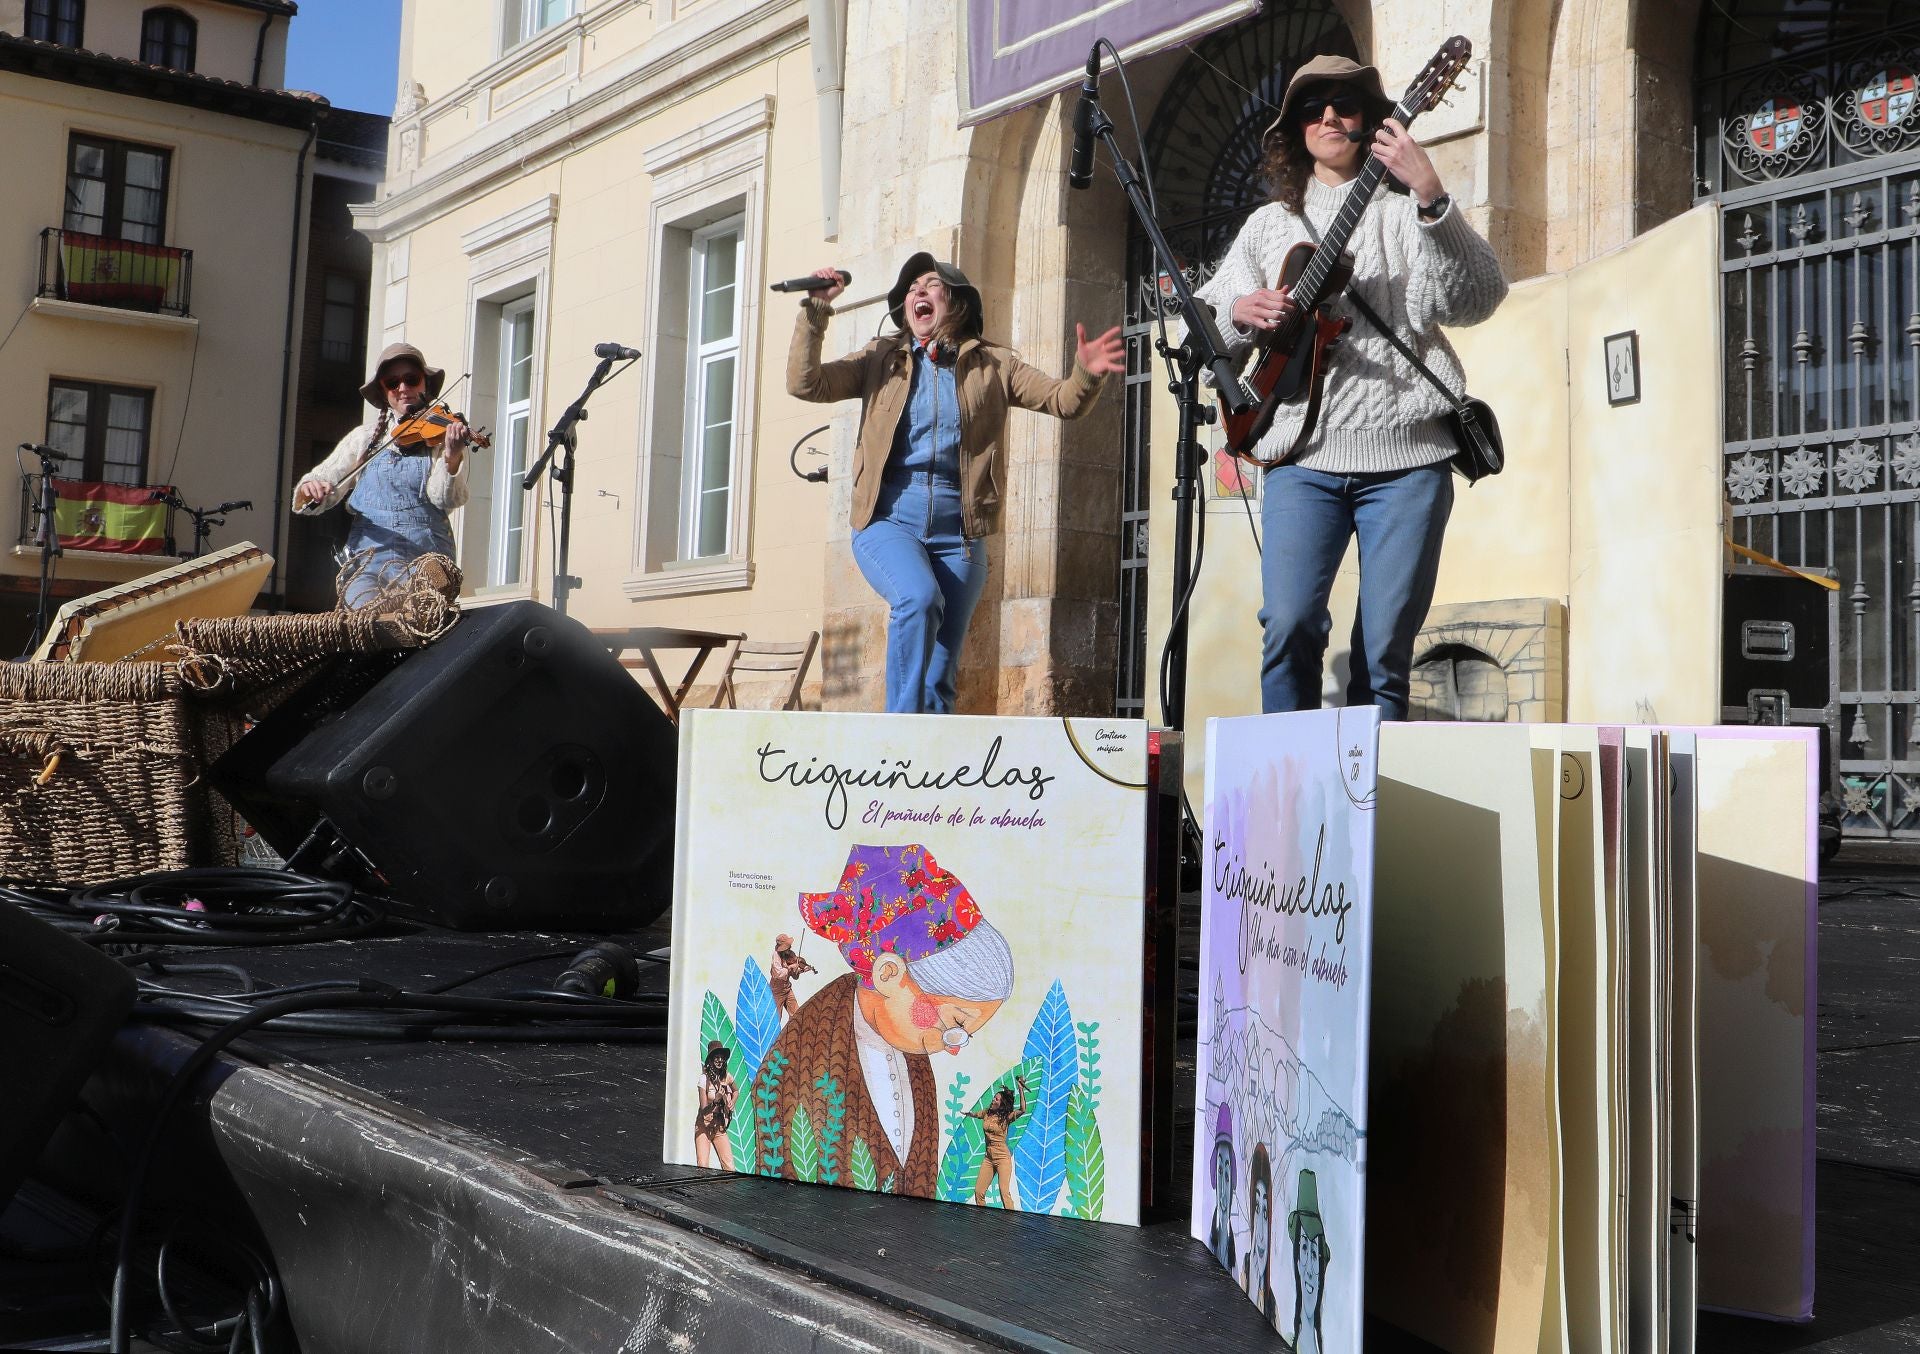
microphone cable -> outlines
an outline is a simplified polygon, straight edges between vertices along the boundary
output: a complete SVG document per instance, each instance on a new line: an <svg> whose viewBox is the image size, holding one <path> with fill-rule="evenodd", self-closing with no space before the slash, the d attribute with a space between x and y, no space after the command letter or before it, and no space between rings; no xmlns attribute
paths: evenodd
<svg viewBox="0 0 1920 1354"><path fill-rule="evenodd" d="M358 891L347 883L292 871L250 867L215 867L162 871L72 889L0 882L0 900L18 905L72 935L98 946L251 947L358 938L390 925L388 900Z"/></svg>

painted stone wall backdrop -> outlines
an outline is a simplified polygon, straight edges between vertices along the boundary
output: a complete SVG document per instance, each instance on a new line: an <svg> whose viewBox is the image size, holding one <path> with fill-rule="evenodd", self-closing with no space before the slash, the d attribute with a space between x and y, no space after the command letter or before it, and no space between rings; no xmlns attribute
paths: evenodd
<svg viewBox="0 0 1920 1354"><path fill-rule="evenodd" d="M1557 722L1565 716L1566 607L1546 597L1434 606L1417 639L1410 694L1410 717L1417 720L1496 722Z"/></svg>

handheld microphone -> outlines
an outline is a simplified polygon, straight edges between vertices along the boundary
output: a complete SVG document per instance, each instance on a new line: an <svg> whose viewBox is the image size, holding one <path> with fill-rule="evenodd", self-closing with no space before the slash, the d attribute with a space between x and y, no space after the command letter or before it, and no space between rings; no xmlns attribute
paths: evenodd
<svg viewBox="0 0 1920 1354"><path fill-rule="evenodd" d="M639 350L610 342L596 344L593 355L602 360L637 360L641 355Z"/></svg>
<svg viewBox="0 0 1920 1354"><path fill-rule="evenodd" d="M1098 99L1098 81L1100 70L1100 53L1097 43L1090 52L1084 78L1074 116L1074 136L1067 182L1072 189L1087 189L1091 186L1094 153L1093 116Z"/></svg>
<svg viewBox="0 0 1920 1354"><path fill-rule="evenodd" d="M601 941L579 954L553 984L556 991L585 996L624 997L632 994L637 988L639 976L638 961L626 947L611 941Z"/></svg>
<svg viewBox="0 0 1920 1354"><path fill-rule="evenodd" d="M770 285L770 291L784 293L823 290L834 284L829 281L816 275L781 281ZM841 286L851 285L851 274L844 270L836 270L836 275Z"/></svg>

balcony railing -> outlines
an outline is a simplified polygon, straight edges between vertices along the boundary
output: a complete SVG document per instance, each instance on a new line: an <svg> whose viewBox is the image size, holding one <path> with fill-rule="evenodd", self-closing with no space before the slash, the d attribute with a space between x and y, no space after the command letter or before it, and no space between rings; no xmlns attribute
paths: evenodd
<svg viewBox="0 0 1920 1354"><path fill-rule="evenodd" d="M41 233L39 296L142 312L185 316L189 314L193 254L188 250L123 240L60 228L45 228Z"/></svg>

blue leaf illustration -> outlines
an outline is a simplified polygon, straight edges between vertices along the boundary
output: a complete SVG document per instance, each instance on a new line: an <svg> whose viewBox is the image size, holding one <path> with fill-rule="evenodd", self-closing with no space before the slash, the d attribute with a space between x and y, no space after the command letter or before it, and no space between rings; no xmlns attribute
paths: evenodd
<svg viewBox="0 0 1920 1354"><path fill-rule="evenodd" d="M751 1080L757 1072L760 1063L778 1035L780 1027L779 1011L773 1000L767 975L750 956L745 962L736 1000L734 1023L738 1051L744 1070L740 1075L743 1080Z"/></svg>
<svg viewBox="0 0 1920 1354"><path fill-rule="evenodd" d="M1030 1028L1023 1051L1023 1058L1041 1057L1045 1065L1045 1076L1030 1107L1031 1122L1013 1151L1016 1177L1023 1211L1050 1213L1065 1181L1067 1105L1078 1080L1079 1055L1071 1013L1061 982L1055 980Z"/></svg>

